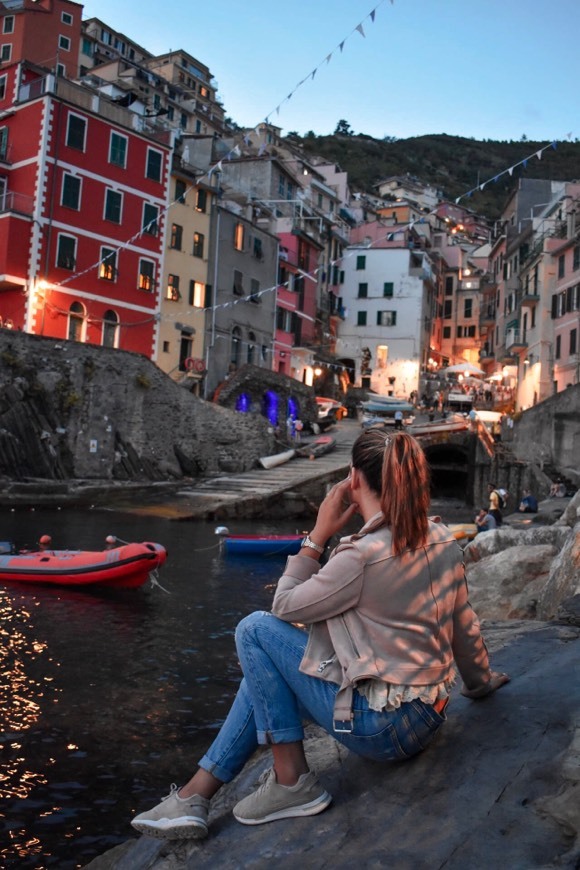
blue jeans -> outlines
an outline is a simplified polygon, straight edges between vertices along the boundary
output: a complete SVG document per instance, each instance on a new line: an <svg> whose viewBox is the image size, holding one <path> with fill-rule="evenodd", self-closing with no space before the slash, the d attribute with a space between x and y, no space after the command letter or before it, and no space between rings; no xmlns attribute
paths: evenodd
<svg viewBox="0 0 580 870"><path fill-rule="evenodd" d="M404 704L394 712L377 712L369 709L367 700L355 690L353 705L354 720L352 732L333 732L333 709L339 685L299 672L308 637L305 632L267 612L258 611L243 619L236 628L236 647L244 676L230 711L215 740L199 763L201 767L223 782L229 782L239 773L259 744L288 743L303 740L304 734L303 721L315 722L351 751L365 758L381 761L405 759L417 754L427 746L446 718L419 700Z"/></svg>

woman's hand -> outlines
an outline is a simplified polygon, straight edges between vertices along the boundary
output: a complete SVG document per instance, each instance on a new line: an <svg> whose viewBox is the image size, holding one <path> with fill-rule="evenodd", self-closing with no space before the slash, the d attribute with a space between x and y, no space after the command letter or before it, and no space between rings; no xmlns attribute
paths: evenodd
<svg viewBox="0 0 580 870"><path fill-rule="evenodd" d="M508 674L491 671L490 674L490 680L484 685L472 690L468 690L465 686L461 689L461 694L471 699L479 699L485 697L498 689L511 680Z"/></svg>
<svg viewBox="0 0 580 870"><path fill-rule="evenodd" d="M314 528L310 534L311 539L316 543L323 545L333 535L342 530L357 511L358 505L350 502L350 476L332 487L322 502L319 508L316 522Z"/></svg>

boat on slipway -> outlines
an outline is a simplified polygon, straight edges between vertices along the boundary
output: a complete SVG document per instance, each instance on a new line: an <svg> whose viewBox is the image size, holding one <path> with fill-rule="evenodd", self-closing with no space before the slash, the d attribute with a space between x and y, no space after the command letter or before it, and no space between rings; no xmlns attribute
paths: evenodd
<svg viewBox="0 0 580 870"><path fill-rule="evenodd" d="M265 469L271 469L287 462L296 457L316 458L329 452L335 448L337 439L327 436L321 436L300 446L268 456L259 459L260 466Z"/></svg>
<svg viewBox="0 0 580 870"><path fill-rule="evenodd" d="M161 544L149 542L125 544L100 551L62 550L47 548L31 552L15 552L11 542L0 542L0 582L13 582L82 587L97 586L102 587L133 588L143 585L148 579L150 574L165 563L167 556L166 550Z"/></svg>

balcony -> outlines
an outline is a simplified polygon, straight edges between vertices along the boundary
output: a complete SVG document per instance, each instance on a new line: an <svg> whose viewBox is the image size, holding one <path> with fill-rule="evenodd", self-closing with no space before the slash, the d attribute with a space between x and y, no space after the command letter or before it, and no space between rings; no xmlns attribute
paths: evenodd
<svg viewBox="0 0 580 870"><path fill-rule="evenodd" d="M5 192L0 194L0 213L13 212L29 216L32 216L34 208L34 199L30 196L16 192Z"/></svg>
<svg viewBox="0 0 580 870"><path fill-rule="evenodd" d="M480 325L491 325L495 324L496 312L495 305L488 305L486 306L482 306L480 313Z"/></svg>
<svg viewBox="0 0 580 870"><path fill-rule="evenodd" d="M525 334L520 334L519 327L516 326L512 327L507 327L505 335L505 349L511 356L527 348L527 343L525 339Z"/></svg>
<svg viewBox="0 0 580 870"><path fill-rule="evenodd" d="M494 359L495 355L493 350L485 346L480 349L479 356L481 361L489 360Z"/></svg>
<svg viewBox="0 0 580 870"><path fill-rule="evenodd" d="M525 290L522 289L517 295L516 300L516 306L524 306L529 307L534 306L540 302L540 292L538 287Z"/></svg>

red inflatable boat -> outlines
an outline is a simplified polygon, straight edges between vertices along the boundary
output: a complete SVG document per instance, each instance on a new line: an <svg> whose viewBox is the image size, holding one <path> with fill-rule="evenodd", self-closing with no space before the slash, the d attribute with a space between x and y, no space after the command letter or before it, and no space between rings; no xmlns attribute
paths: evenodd
<svg viewBox="0 0 580 870"><path fill-rule="evenodd" d="M0 582L21 582L57 585L86 586L91 585L130 588L144 584L152 571L164 564L168 554L161 544L145 542L141 543L131 543L100 551L54 550L47 548L37 552L7 553L3 544L4 553L0 553Z"/></svg>

